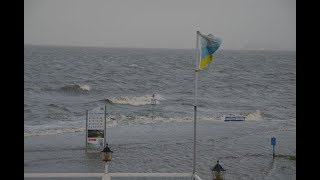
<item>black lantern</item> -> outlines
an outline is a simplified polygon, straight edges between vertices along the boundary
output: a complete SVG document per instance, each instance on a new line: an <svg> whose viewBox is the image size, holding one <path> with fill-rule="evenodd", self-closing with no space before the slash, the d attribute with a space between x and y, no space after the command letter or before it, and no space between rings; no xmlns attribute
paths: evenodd
<svg viewBox="0 0 320 180"><path fill-rule="evenodd" d="M106 144L105 148L101 151L102 153L102 160L108 162L106 161L111 161L112 157L113 150L112 152L108 146L108 144Z"/></svg>
<svg viewBox="0 0 320 180"><path fill-rule="evenodd" d="M212 168L211 168L213 179L214 180L223 180L225 175L225 172L226 170L222 168L223 167L219 164L219 160L218 160L216 165Z"/></svg>

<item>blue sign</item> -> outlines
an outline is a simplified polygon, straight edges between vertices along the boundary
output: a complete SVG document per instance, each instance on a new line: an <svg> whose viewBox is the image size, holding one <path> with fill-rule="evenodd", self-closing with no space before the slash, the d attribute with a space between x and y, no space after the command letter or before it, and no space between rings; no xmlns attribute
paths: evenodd
<svg viewBox="0 0 320 180"><path fill-rule="evenodd" d="M276 139L277 138L273 137L271 139L271 145L274 145L272 146L276 145Z"/></svg>

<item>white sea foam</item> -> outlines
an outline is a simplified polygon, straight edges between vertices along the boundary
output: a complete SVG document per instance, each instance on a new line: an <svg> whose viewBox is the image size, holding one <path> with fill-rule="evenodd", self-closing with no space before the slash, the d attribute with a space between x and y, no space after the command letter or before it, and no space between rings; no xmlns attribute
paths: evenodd
<svg viewBox="0 0 320 180"><path fill-rule="evenodd" d="M55 123L46 124L42 125L25 125L24 128L24 136L31 136L46 135L57 134L75 132L80 132L85 131L85 120L78 120L76 121L59 121Z"/></svg>
<svg viewBox="0 0 320 180"><path fill-rule="evenodd" d="M263 120L260 110L256 110L255 112L249 113L246 115L245 114L246 121L258 121Z"/></svg>
<svg viewBox="0 0 320 180"><path fill-rule="evenodd" d="M177 117L163 117L157 116L153 117L151 116L147 116L135 115L137 116L118 114L108 114L106 118L106 128L110 128L112 127L126 125L149 124L167 123L174 122L193 122L193 116ZM84 117L76 121L60 121L56 123L52 124L40 125L25 125L24 136L30 136L45 135L66 133L77 132L85 132L85 117ZM259 110L249 113L235 115L238 116L245 116L246 121L259 121L263 119ZM198 119L200 121L209 121L224 122L224 117L229 115L223 115L221 116L199 116ZM102 107L98 107L89 112L93 113L95 112L100 113L104 111L100 108Z"/></svg>
<svg viewBox="0 0 320 180"><path fill-rule="evenodd" d="M84 85L86 84L82 85L78 85L80 86L80 89L88 91L92 90L90 89L92 88L88 85Z"/></svg>
<svg viewBox="0 0 320 180"><path fill-rule="evenodd" d="M133 97L125 96L117 97L109 99L112 103L119 104L125 104L137 106L142 105L147 105L152 103L152 95L144 95L146 96ZM157 94L155 94L155 99L157 100L157 104L160 103L161 100L166 100L161 95Z"/></svg>
<svg viewBox="0 0 320 180"><path fill-rule="evenodd" d="M263 120L263 118L261 114L260 110L257 110L253 112L243 113L236 113L229 115L231 114L226 114L216 117L203 117L202 120L211 121L223 121L226 119L224 118L228 116L232 116L239 117L237 116L244 117L245 117L245 121L259 121Z"/></svg>
<svg viewBox="0 0 320 180"><path fill-rule="evenodd" d="M61 127L53 127L49 128L43 129L25 128L24 136L26 137L31 136L51 135L55 134L70 133L77 132L81 132L85 131L85 128L79 127L81 128L71 127L67 128Z"/></svg>

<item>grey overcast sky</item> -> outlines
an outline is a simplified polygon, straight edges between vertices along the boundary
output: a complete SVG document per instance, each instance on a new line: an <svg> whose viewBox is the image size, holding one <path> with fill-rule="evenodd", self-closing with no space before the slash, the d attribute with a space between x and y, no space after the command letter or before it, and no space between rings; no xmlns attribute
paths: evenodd
<svg viewBox="0 0 320 180"><path fill-rule="evenodd" d="M277 50L296 50L296 0L291 0L24 0L24 44L64 45L83 46L120 47L170 48L187 49L194 49L197 29L204 34L214 34L222 39L221 49L254 49Z"/></svg>

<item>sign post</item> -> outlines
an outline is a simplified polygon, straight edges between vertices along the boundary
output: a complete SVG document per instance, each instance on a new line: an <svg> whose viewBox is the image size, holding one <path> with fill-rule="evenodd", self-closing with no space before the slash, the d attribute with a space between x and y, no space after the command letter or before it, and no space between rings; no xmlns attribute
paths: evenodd
<svg viewBox="0 0 320 180"><path fill-rule="evenodd" d="M100 152L104 147L106 143L106 107L101 107L103 108L99 108L99 110L95 110L87 111L86 122L86 151L87 153L89 149L92 152Z"/></svg>
<svg viewBox="0 0 320 180"><path fill-rule="evenodd" d="M273 147L273 160L275 156L274 148L276 144L276 139L277 138L273 137L271 139L271 144Z"/></svg>

